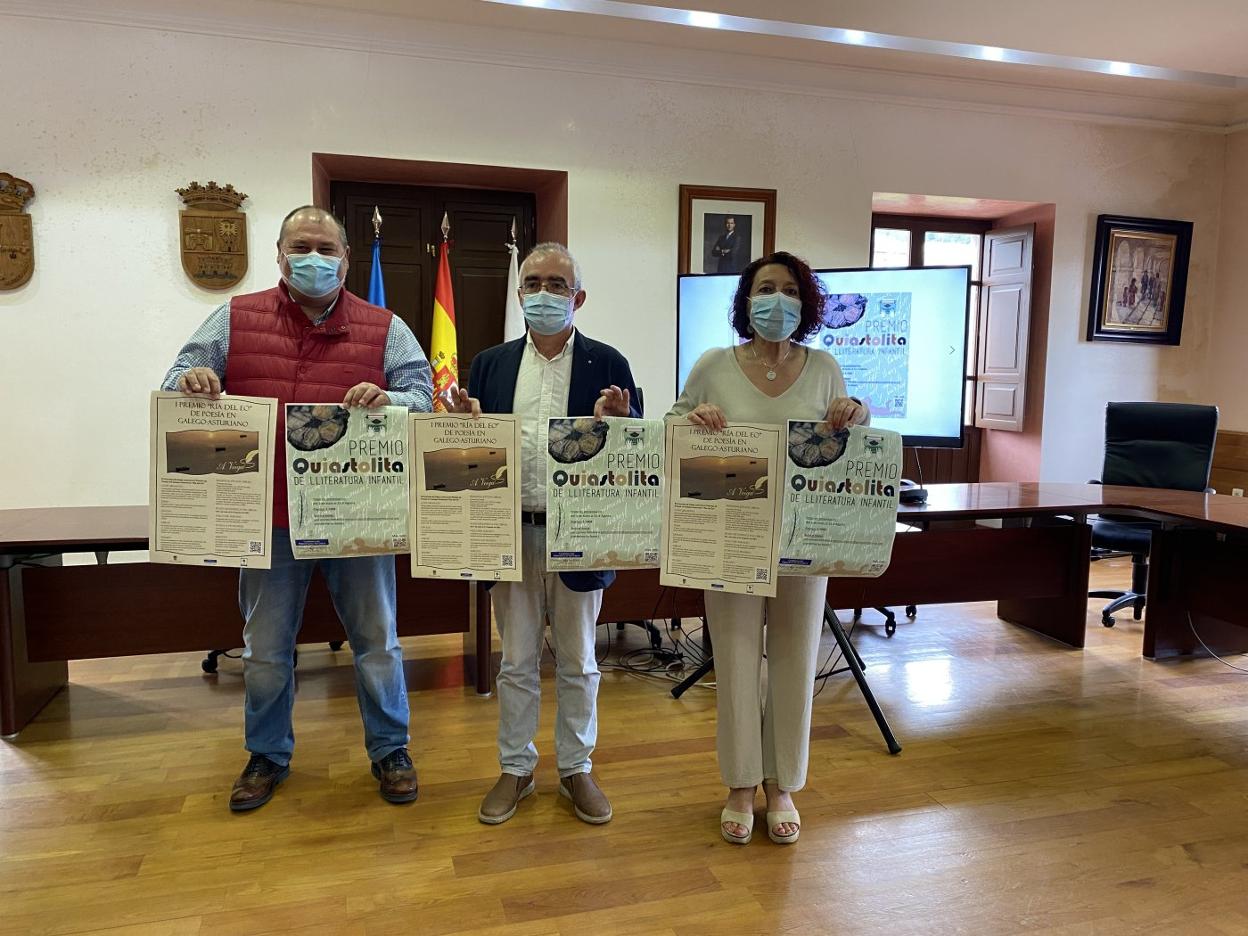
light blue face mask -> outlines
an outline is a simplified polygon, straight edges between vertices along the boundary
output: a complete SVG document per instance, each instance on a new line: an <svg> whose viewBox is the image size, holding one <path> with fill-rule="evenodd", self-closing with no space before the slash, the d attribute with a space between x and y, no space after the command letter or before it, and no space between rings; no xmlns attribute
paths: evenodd
<svg viewBox="0 0 1248 936"><path fill-rule="evenodd" d="M285 254L290 271L289 275L285 278L289 287L306 297L314 299L324 297L335 291L340 285L339 274L343 258L323 255L315 252L304 254Z"/></svg>
<svg viewBox="0 0 1248 936"><path fill-rule="evenodd" d="M534 294L526 294L522 296L522 301L524 318L530 329L539 334L547 336L560 334L571 322L573 297L556 295L543 290Z"/></svg>
<svg viewBox="0 0 1248 936"><path fill-rule="evenodd" d="M779 292L751 297L749 315L752 328L759 337L772 342L778 342L786 340L796 331L801 319L802 302L798 299Z"/></svg>

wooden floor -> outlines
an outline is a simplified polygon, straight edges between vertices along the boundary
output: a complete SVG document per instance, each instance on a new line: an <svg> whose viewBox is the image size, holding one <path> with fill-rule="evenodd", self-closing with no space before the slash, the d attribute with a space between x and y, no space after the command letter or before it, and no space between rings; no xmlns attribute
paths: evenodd
<svg viewBox="0 0 1248 936"><path fill-rule="evenodd" d="M809 786L796 797L804 822L800 844L779 848L760 835L746 848L721 842L716 824L723 794L714 762L714 691L698 688L675 702L662 684L615 671L603 674L596 771L615 808L615 821L597 828L579 823L559 796L550 758L538 770L538 793L503 827L484 827L474 818L479 799L496 776L496 703L459 686L454 639L408 641L411 693L413 752L423 781L419 803L399 808L380 801L364 754L348 655L308 646L301 655L294 772L273 801L255 814L231 815L225 807L230 783L243 764L240 664L225 660L217 677L202 676L196 656L129 658L72 665L72 684L17 741L0 744L0 934L485 934L981 934L1248 933L1248 677L1209 659L1155 665L1140 658L1141 626L1128 620L1104 630L1093 602L1085 652L1070 651L995 619L992 605L925 607L890 640L880 628L861 628L856 638L876 691L905 749L890 758L849 675L833 678L816 700ZM1128 579L1126 564L1094 565L1094 584L1103 587ZM539 748L551 751L553 692L548 690ZM626 647L645 645L634 627Z"/></svg>

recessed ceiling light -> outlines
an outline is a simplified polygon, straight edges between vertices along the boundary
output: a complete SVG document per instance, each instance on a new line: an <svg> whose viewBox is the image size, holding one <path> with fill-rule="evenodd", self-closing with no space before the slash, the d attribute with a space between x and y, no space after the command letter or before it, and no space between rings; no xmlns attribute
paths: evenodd
<svg viewBox="0 0 1248 936"><path fill-rule="evenodd" d="M1130 76L1133 72L1133 66L1129 63L1118 61L1110 61L1107 66L1107 71L1116 75Z"/></svg>
<svg viewBox="0 0 1248 936"><path fill-rule="evenodd" d="M852 29L843 30L845 41L852 44L864 44L866 40L866 33L860 30Z"/></svg>
<svg viewBox="0 0 1248 936"><path fill-rule="evenodd" d="M1005 50L999 47L991 46L983 46L981 53L984 59L995 61L1004 61L1005 57Z"/></svg>

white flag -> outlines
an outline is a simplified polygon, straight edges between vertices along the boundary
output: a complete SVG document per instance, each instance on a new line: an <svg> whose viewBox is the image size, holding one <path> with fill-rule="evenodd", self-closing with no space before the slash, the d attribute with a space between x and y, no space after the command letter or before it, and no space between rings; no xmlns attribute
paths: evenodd
<svg viewBox="0 0 1248 936"><path fill-rule="evenodd" d="M504 340L508 341L525 336L525 329L523 312L518 293L519 289L518 264L518 248L514 243L509 245L511 256L507 287L504 332Z"/></svg>

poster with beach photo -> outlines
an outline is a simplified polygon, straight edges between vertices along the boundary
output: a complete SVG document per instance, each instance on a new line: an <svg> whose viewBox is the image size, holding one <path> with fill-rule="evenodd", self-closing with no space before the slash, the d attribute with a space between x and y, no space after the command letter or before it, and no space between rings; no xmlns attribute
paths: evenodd
<svg viewBox="0 0 1248 936"><path fill-rule="evenodd" d="M214 400L170 392L155 392L151 395L149 505L150 561L160 563L269 569L271 564L274 445L278 407L276 399L227 396Z"/></svg>
<svg viewBox="0 0 1248 936"><path fill-rule="evenodd" d="M684 422L674 421L667 424L664 509L660 584L774 597L779 554L780 484L783 478L783 426L731 423L718 433Z"/></svg>
<svg viewBox="0 0 1248 936"><path fill-rule="evenodd" d="M285 416L285 464L292 552L297 559L350 557L408 552L408 510L407 407L387 406L371 409L349 408L336 404L287 404Z"/></svg>
<svg viewBox="0 0 1248 936"><path fill-rule="evenodd" d="M552 571L656 568L659 564L662 512L664 425L662 421L615 416L603 419L563 417L548 420L546 472L547 478L546 568Z"/></svg>
<svg viewBox="0 0 1248 936"><path fill-rule="evenodd" d="M520 439L519 421L511 415L486 415L478 418L452 413L422 414L409 414L409 433L413 473L410 483L409 519L412 577L465 580L521 581L521 522L519 465Z"/></svg>
<svg viewBox="0 0 1248 936"><path fill-rule="evenodd" d="M889 566L895 534L901 477L902 439L897 432L858 426L835 430L827 422L789 421L787 438L779 568L779 574L837 577L879 577Z"/></svg>

